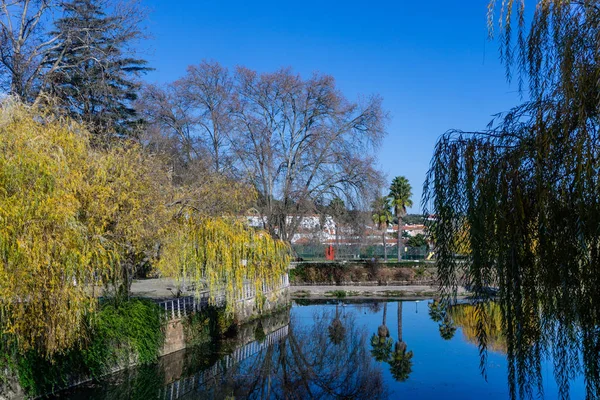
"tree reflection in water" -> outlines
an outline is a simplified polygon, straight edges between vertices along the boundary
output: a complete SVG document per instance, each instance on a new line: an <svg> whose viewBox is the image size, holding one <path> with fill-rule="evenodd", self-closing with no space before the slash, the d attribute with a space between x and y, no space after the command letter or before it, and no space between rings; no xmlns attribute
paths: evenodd
<svg viewBox="0 0 600 400"><path fill-rule="evenodd" d="M336 303L335 317L332 322L328 329L329 329L329 338L334 344L338 345L342 343L346 333L346 330L339 316L339 303Z"/></svg>
<svg viewBox="0 0 600 400"><path fill-rule="evenodd" d="M245 362L234 367L211 387L206 387L206 392L199 394L219 398L227 396L238 398L263 399L307 399L314 398L371 399L388 398L381 369L375 365L369 353L366 332L363 326L358 326L352 313L341 315L338 310L334 313L326 309L313 314L313 324L290 323L288 335L280 342L269 347Z"/></svg>
<svg viewBox="0 0 600 400"><path fill-rule="evenodd" d="M514 315L509 318L504 314L512 311L504 309L498 301L481 301L445 306L443 302L434 300L429 306L429 314L431 319L439 324L441 336L445 339L459 327L467 341L480 347L482 372L485 376L487 350L506 355L508 360L508 380L511 397L525 399L545 396L542 375L542 366L545 360L550 360L553 364L559 399L569 399L571 384L579 375L584 374L587 399L597 399L599 391L600 371L598 359L600 353L599 326L592 329L591 320L582 319L576 320L572 314L574 306L566 303L554 302L550 306L540 301L537 307L531 307L520 321L513 321Z"/></svg>
<svg viewBox="0 0 600 400"><path fill-rule="evenodd" d="M371 338L371 353L374 359L379 362L384 362L389 364L392 377L398 382L402 382L408 379L412 369L412 363L413 351L407 351L407 344L403 341L402 310L402 301L397 303L397 313L398 339L394 346L394 350L392 352L392 340L389 336L389 330L386 325L387 303L384 303L383 321L381 326L378 329L377 335L373 334Z"/></svg>

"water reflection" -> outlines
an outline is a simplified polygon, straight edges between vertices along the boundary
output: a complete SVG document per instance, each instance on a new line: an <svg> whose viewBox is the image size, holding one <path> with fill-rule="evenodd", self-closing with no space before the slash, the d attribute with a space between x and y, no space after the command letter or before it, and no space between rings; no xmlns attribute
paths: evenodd
<svg viewBox="0 0 600 400"><path fill-rule="evenodd" d="M279 343L245 363L240 363L224 377L229 394L239 398L284 398L299 399L316 398L375 399L387 397L381 371L372 361L366 345L367 331L357 323L353 314L345 314L337 304L333 313L329 308L313 314L311 324L303 324L292 319L287 336ZM213 392L208 388L202 395L225 394Z"/></svg>
<svg viewBox="0 0 600 400"><path fill-rule="evenodd" d="M592 333L588 332L569 316L567 319L564 314L546 313L548 307L540 302L538 310L532 309L518 321L514 321L514 315L505 315L508 311L495 301L481 301L465 302L448 306L434 299L429 305L429 317L439 325L440 336L445 339L451 338L458 327L466 340L479 347L482 375L486 376L488 351L504 355L508 361L507 370L509 397L513 399L550 398L568 399L572 397L572 383L580 384L582 375L585 383L585 399L597 399L599 393L600 371L599 367L600 345L598 338L600 327L596 326ZM553 369L553 382L544 382L544 368L550 365ZM555 385L557 389L550 392L544 388ZM577 387L579 395L583 398L581 387Z"/></svg>
<svg viewBox="0 0 600 400"><path fill-rule="evenodd" d="M283 318L279 315L279 323L260 321L243 329L233 341L202 346L183 352L164 357L159 365L143 367L117 374L99 384L88 385L69 392L58 394L59 398L106 400L111 399L196 399L213 398L290 399L325 398L356 399L387 399L388 394L383 381L382 370L371 357L368 346L368 333L364 325L358 324L353 313L346 313L339 303L334 308L328 306L313 313L311 321L300 321L286 313Z"/></svg>
<svg viewBox="0 0 600 400"><path fill-rule="evenodd" d="M412 370L412 365L413 351L407 351L407 344L403 341L402 334L402 318L403 310L402 303L398 303L397 308L397 327L398 337L392 352L392 345L393 341L390 337L389 330L386 324L387 309L388 303L383 304L383 316L382 325L378 326L377 334L373 334L371 338L371 353L377 362L384 362L389 364L391 374L395 380L401 382L408 379Z"/></svg>
<svg viewBox="0 0 600 400"><path fill-rule="evenodd" d="M518 397L540 392L544 398L563 398L564 384L551 372L556 366L570 372L567 392L574 398L584 398L583 368L567 356L541 351L540 340L549 340L548 332L539 331L536 336L523 336L519 344L511 343L511 336L506 335L501 308L494 302L462 303L447 307L438 301L426 301L428 313L415 313L417 302L390 302L342 303L326 301L295 307L291 310L241 328L235 339L201 346L162 358L158 365L142 367L114 375L102 382L60 394L58 398L104 400L113 399L140 399L189 400L205 398L296 399L321 398L371 399L386 398L461 399L470 398L507 399L513 392ZM577 333L568 340L557 329L554 342L564 347L564 352L576 354L581 336ZM480 352L483 339L489 352L484 360L485 378L480 371ZM527 366L539 361L541 368L527 370ZM544 377L544 386L537 385Z"/></svg>

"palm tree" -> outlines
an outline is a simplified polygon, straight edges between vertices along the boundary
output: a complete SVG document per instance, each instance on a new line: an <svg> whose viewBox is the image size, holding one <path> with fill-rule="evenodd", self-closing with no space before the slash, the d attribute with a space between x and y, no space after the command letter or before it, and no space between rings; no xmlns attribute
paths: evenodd
<svg viewBox="0 0 600 400"><path fill-rule="evenodd" d="M390 361L390 357L392 350L392 339L388 337L381 337L374 333L371 338L371 348L372 346L371 354L376 361L381 362L386 362L386 363Z"/></svg>
<svg viewBox="0 0 600 400"><path fill-rule="evenodd" d="M383 337L389 337L389 330L386 325L387 307L387 302L384 302L382 325L378 327L378 336Z"/></svg>
<svg viewBox="0 0 600 400"><path fill-rule="evenodd" d="M446 311L444 306L443 305L439 300L435 299L430 303L428 305L430 318L435 322L441 322L443 319Z"/></svg>
<svg viewBox="0 0 600 400"><path fill-rule="evenodd" d="M394 351L389 362L390 366L390 370L395 380L402 381L407 380L412 369L412 363L413 351L406 352L407 346L403 341L402 328L402 301L397 302L398 308L397 316L398 318L398 340L395 345Z"/></svg>
<svg viewBox="0 0 600 400"><path fill-rule="evenodd" d="M439 328L440 336L445 340L449 340L453 338L456 330L457 328L452 319L447 314L444 318L442 323L440 323Z"/></svg>
<svg viewBox="0 0 600 400"><path fill-rule="evenodd" d="M398 221L397 252L398 250L398 262L401 258L403 249L401 237L404 225L402 219L405 214L406 216L406 208L413 205L412 198L412 188L408 180L404 176L400 176L394 178L391 184L389 196L393 202L391 204L394 208L394 213Z"/></svg>
<svg viewBox="0 0 600 400"><path fill-rule="evenodd" d="M373 334L371 340L372 351L371 352L376 361L381 362L389 362L391 350L392 350L392 339L388 336L390 336L388 327L386 326L387 308L387 302L384 302L383 311L382 325L378 326L377 334Z"/></svg>
<svg viewBox="0 0 600 400"><path fill-rule="evenodd" d="M398 308L397 312L398 336L398 341L401 342L403 341L402 336L402 310L402 305L403 305L402 301L398 301L397 304Z"/></svg>
<svg viewBox="0 0 600 400"><path fill-rule="evenodd" d="M372 204L373 212L372 219L374 223L378 225L378 227L382 232L382 239L384 251L384 261L387 261L386 236L386 231L389 224L392 220L391 207L389 198L385 196L375 199Z"/></svg>
<svg viewBox="0 0 600 400"><path fill-rule="evenodd" d="M413 351L406 351L407 347L405 343L401 342L397 342L395 345L394 351L391 356L390 365L390 371L392 375L395 380L401 382L407 380L409 376L412 371L412 363Z"/></svg>

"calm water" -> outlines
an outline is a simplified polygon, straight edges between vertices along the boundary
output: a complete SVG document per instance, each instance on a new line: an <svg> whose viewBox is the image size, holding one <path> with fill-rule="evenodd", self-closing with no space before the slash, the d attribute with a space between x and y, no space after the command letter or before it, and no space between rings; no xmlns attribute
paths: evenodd
<svg viewBox="0 0 600 400"><path fill-rule="evenodd" d="M450 311L452 323L435 322L431 309L432 301L342 303L332 302L321 304L295 304L290 311L242 329L236 339L215 345L207 345L166 357L157 365L144 367L115 375L106 380L58 395L62 399L156 399L249 398L328 398L373 399L379 398L430 399L508 399L506 344L500 334L495 334L493 325L488 334L488 355L485 371L487 379L481 375L479 352L474 335L471 305L461 305ZM543 360L542 374L544 399L558 398L558 389L554 379L553 360ZM574 377L571 386L571 399L586 398L583 378Z"/></svg>

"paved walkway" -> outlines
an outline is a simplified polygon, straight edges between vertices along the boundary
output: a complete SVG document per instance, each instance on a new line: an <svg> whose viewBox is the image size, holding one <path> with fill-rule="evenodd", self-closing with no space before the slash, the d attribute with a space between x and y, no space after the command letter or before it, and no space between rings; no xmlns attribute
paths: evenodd
<svg viewBox="0 0 600 400"><path fill-rule="evenodd" d="M428 285L415 285L365 286L346 285L338 286L323 286L311 285L309 286L290 286L290 293L293 298L311 298L318 299L335 297L336 292L342 291L346 292L347 297L358 298L417 298L417 299L434 297L437 293L437 287ZM132 284L132 295L137 296L151 298L162 299L175 297L178 285L176 280L163 278L157 279L134 280ZM459 296L467 294L467 291L461 287L457 290ZM193 295L192 288L188 287L189 292L182 293L182 295Z"/></svg>
<svg viewBox="0 0 600 400"><path fill-rule="evenodd" d="M294 286L290 287L290 293L293 298L305 298L309 299L313 298L318 299L335 297L338 292L343 290L348 298L399 298L418 299L431 298L437 295L437 286L431 286L418 285L410 286L318 286ZM458 296L467 295L465 289L461 287L458 291Z"/></svg>
<svg viewBox="0 0 600 400"><path fill-rule="evenodd" d="M133 296L136 296L150 298L161 298L159 299L176 297L176 295L178 284L175 279L159 278L152 279L134 280L131 287L131 292ZM187 285L188 292L181 293L185 296L193 294L192 288Z"/></svg>

